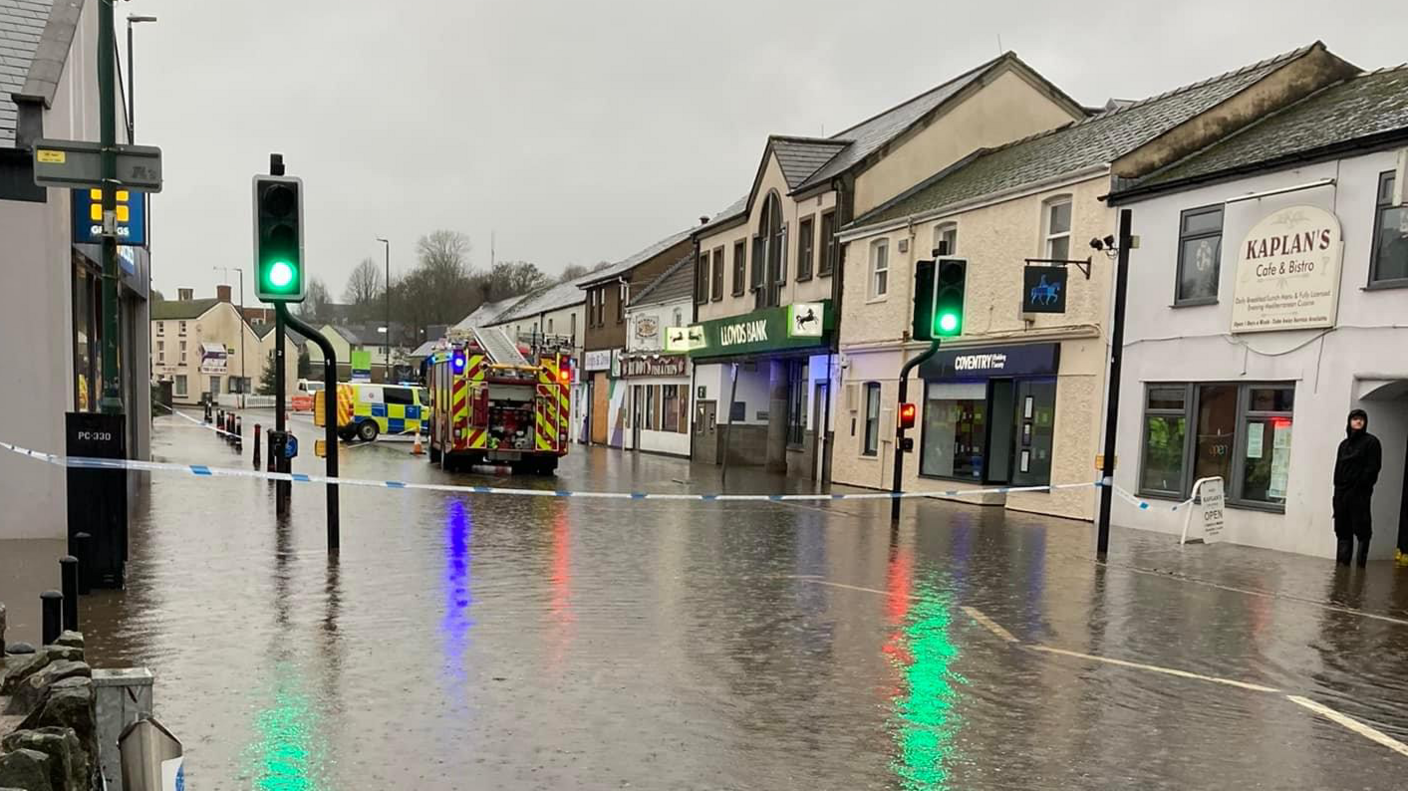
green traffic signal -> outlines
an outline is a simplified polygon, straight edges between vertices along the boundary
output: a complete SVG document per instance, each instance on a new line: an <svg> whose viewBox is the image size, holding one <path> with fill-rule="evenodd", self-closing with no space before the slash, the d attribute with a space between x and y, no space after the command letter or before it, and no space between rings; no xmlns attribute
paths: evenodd
<svg viewBox="0 0 1408 791"><path fill-rule="evenodd" d="M256 293L260 300L267 302L302 302L306 291L302 268L301 195L301 181L297 178L277 176L257 176L254 181L255 218Z"/></svg>
<svg viewBox="0 0 1408 791"><path fill-rule="evenodd" d="M939 316L937 326L937 334L944 336L956 334L958 328L960 323L958 316L953 313L944 313Z"/></svg>
<svg viewBox="0 0 1408 791"><path fill-rule="evenodd" d="M966 261L959 259L939 259L936 263L935 281L933 305L934 311L933 336L940 338L954 337L962 334L966 277Z"/></svg>
<svg viewBox="0 0 1408 791"><path fill-rule="evenodd" d="M275 288L280 289L286 288L293 281L294 275L292 267L287 261L276 261L270 266L268 274L269 284Z"/></svg>

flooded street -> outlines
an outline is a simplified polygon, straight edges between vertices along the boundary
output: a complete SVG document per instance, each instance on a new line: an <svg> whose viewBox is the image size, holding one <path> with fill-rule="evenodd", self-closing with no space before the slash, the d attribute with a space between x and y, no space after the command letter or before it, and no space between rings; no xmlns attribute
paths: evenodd
<svg viewBox="0 0 1408 791"><path fill-rule="evenodd" d="M1408 758L1390 745L1408 740L1408 574L1384 564L1338 573L1330 562L1227 545L1180 548L1170 536L1116 530L1108 566L1093 562L1091 525L942 502L906 502L904 520L892 530L886 500L809 503L641 502L458 494L343 487L341 557L324 552L323 489L298 484L288 520L276 520L270 483L158 473L132 527L128 588L83 599L89 658L96 666L147 666L157 673L156 714L185 741L192 787L211 789L496 788L807 789L1401 788ZM343 448L344 476L614 491L718 491L717 470L680 460L574 446L556 480L444 474L398 443ZM247 466L222 440L168 416L156 420L154 458L216 466ZM784 483L753 471L732 476L730 491L776 491ZM306 447L294 470L314 473L311 423L293 422ZM1306 704L1324 706L1386 740L1336 721Z"/></svg>

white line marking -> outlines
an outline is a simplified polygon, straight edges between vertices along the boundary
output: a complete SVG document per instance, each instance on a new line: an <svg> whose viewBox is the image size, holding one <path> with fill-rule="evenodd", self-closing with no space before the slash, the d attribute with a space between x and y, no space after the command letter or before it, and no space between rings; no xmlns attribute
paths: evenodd
<svg viewBox="0 0 1408 791"><path fill-rule="evenodd" d="M1028 645L1031 650L1077 658L1129 668L1149 671L1168 675L1230 686L1257 692L1276 693L1281 691L1275 688L1257 684L1210 676L1175 669L1099 656L1040 645Z"/></svg>
<svg viewBox="0 0 1408 791"><path fill-rule="evenodd" d="M1015 636L978 609L968 606L962 606L960 609L1000 639L1010 644L1015 644L1020 642Z"/></svg>
<svg viewBox="0 0 1408 791"><path fill-rule="evenodd" d="M1408 756L1408 745L1398 741L1376 729L1319 703L1301 696L1287 695L1287 699L1338 724L1351 731L1392 750L1404 756Z"/></svg>
<svg viewBox="0 0 1408 791"><path fill-rule="evenodd" d="M886 596L900 595L888 591L877 589L857 586L806 577L795 577L802 581L820 585L876 594ZM903 594L904 597L913 600L920 600L921 597L913 594Z"/></svg>

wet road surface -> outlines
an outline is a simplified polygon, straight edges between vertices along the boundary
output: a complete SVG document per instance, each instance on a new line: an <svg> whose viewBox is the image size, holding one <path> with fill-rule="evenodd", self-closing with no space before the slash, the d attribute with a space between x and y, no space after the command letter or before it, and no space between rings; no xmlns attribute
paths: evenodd
<svg viewBox="0 0 1408 791"><path fill-rule="evenodd" d="M1340 574L1324 561L1224 545L1179 549L1172 538L1117 530L1108 566L1091 561L1091 525L941 502L906 503L904 520L892 530L886 502L784 503L676 503L502 497L344 487L341 557L327 557L321 487L294 486L291 518L276 520L269 483L156 474L132 530L128 588L83 599L90 660L102 666L150 666L157 674L157 714L185 741L192 787L217 789L496 788L807 789L1403 788L1408 758L1392 746L1408 739L1408 576L1384 565ZM343 475L587 490L717 491L717 471L678 460L575 446L555 480L443 474L397 443L343 448ZM238 457L217 437L174 418L159 418L154 453L165 460L233 467ZM730 480L732 492L801 487L751 471ZM312 425L293 423L311 452ZM296 470L321 469L309 452Z"/></svg>

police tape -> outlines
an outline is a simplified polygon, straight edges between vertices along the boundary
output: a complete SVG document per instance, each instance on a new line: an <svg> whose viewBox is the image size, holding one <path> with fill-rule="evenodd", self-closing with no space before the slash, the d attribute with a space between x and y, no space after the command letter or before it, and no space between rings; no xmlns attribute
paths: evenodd
<svg viewBox="0 0 1408 791"><path fill-rule="evenodd" d="M1140 498L1119 486L1115 486L1114 491L1118 496L1132 504L1141 511L1165 511L1176 512L1193 504L1192 498L1172 504L1154 504Z"/></svg>
<svg viewBox="0 0 1408 791"><path fill-rule="evenodd" d="M57 455L25 448L0 440L0 448L30 459L65 468L122 470L189 474L196 477L222 477L380 488L535 497L603 499L744 502L768 502L947 498L1098 487L1101 483L1095 482L940 491L873 492L835 494L813 493L779 494L722 494L581 491L483 486L353 478L297 473L285 473L162 462Z"/></svg>
<svg viewBox="0 0 1408 791"><path fill-rule="evenodd" d="M217 426L189 416L182 412L159 402L153 402L158 406L165 409L173 415L179 417L188 421L196 427L205 429L220 435L243 439L242 433L230 432Z"/></svg>

